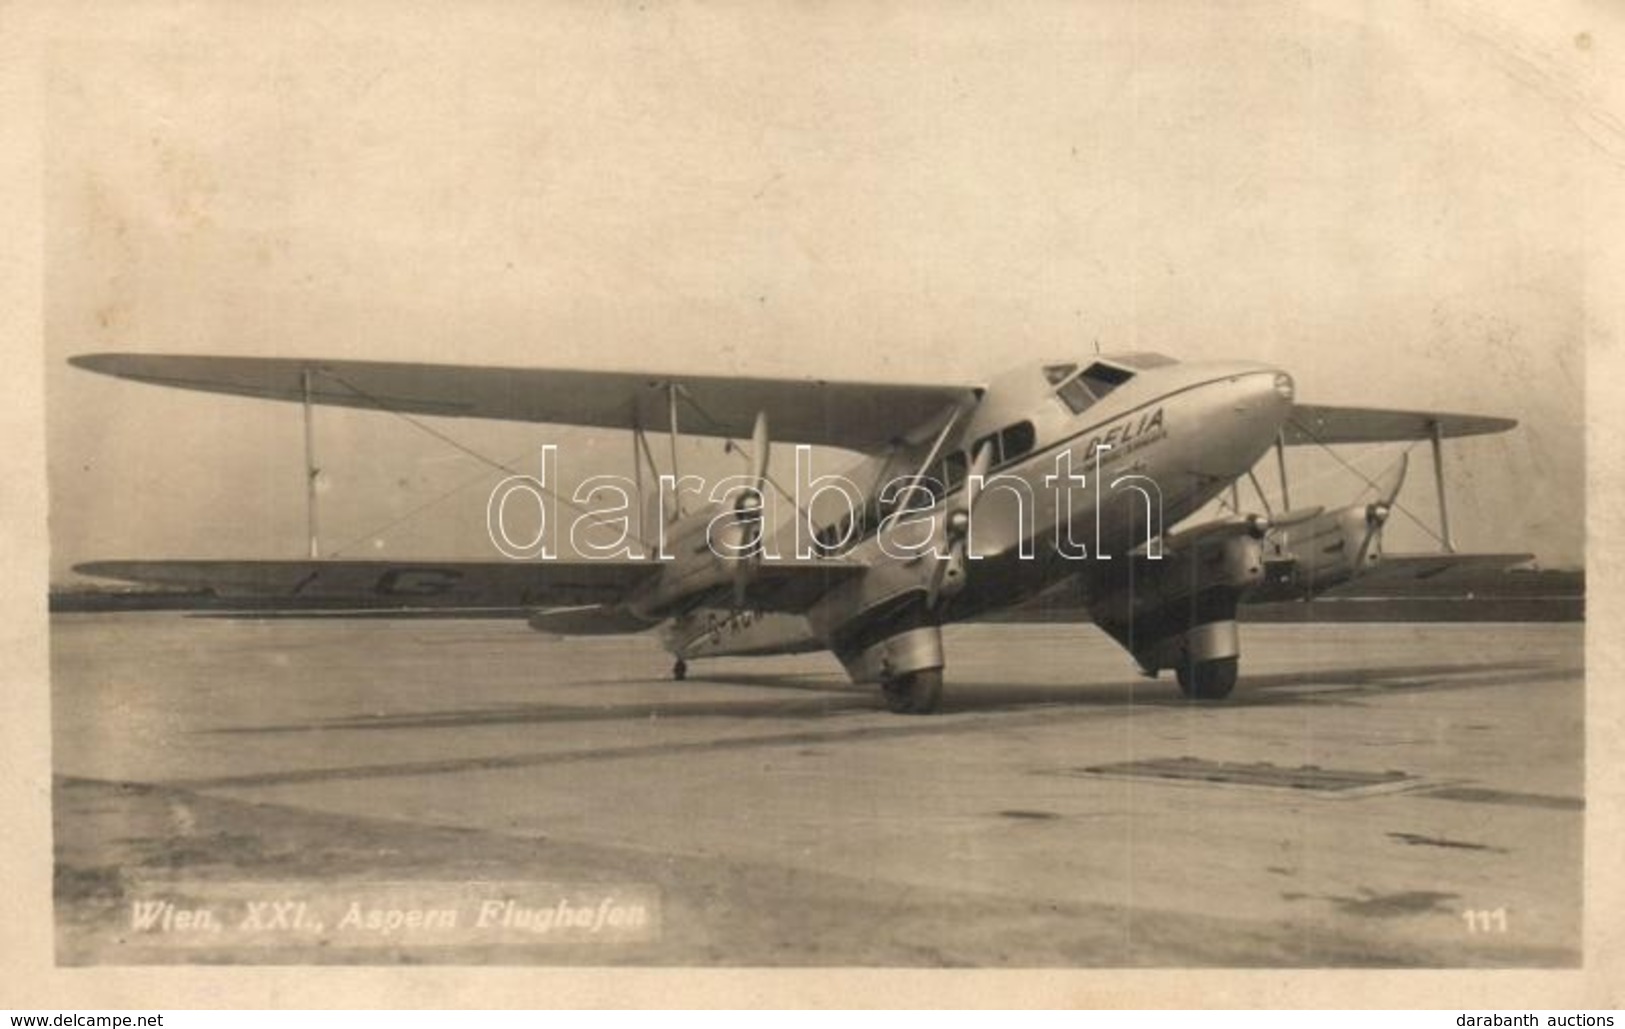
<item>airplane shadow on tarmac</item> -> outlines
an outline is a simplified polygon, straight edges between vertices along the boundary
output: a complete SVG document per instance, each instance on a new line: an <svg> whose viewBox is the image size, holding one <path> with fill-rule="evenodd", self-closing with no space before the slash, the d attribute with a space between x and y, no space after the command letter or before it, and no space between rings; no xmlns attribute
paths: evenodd
<svg viewBox="0 0 1625 1029"><path fill-rule="evenodd" d="M659 696L631 700L607 697L603 703L539 703L345 717L302 722L211 729L210 734L265 734L322 731L427 730L509 725L696 719L769 719L784 722L812 722L838 716L878 712L882 707L877 687L856 686L829 676L721 673L692 677L688 682L627 683L665 687ZM1375 669L1350 668L1245 676L1234 694L1223 702L1197 702L1195 706L1211 709L1359 703L1364 696L1402 691L1466 689L1567 680L1574 672L1529 661L1411 665ZM1031 708L1111 709L1129 707L1182 708L1194 705L1180 694L1170 674L1156 680L1142 679L1066 684L1024 684L1005 681L948 681L941 714L1005 713ZM731 685L756 691L754 696L684 699L685 690Z"/></svg>
<svg viewBox="0 0 1625 1029"><path fill-rule="evenodd" d="M1530 661L1413 665L1378 668L1356 667L1254 675L1243 674L1234 693L1223 701L1193 702L1182 696L1171 672L1157 678L1074 684L1012 684L1000 681L950 682L944 693L943 712L1008 710L1040 705L1174 707L1275 707L1306 704L1331 705L1358 703L1361 697L1402 691L1468 689L1571 679L1575 672Z"/></svg>

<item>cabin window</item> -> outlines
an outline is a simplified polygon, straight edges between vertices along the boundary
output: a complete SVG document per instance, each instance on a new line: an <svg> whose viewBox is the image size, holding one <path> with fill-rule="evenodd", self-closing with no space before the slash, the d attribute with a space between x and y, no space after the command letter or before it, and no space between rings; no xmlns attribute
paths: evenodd
<svg viewBox="0 0 1625 1029"><path fill-rule="evenodd" d="M1032 422L1024 421L1002 430L999 436L1000 442L1000 464L1008 463L1019 459L1032 451L1036 442L1036 431Z"/></svg>
<svg viewBox="0 0 1625 1029"><path fill-rule="evenodd" d="M1036 443L1036 429L1030 421L1023 421L981 438L972 447L971 454L978 454L984 445L992 445L989 467L999 467L1014 461L1031 452Z"/></svg>

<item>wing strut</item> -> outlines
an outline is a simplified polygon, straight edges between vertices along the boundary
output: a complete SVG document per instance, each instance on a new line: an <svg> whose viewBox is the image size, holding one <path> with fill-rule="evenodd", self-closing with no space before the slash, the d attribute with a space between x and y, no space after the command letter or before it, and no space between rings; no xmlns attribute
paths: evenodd
<svg viewBox="0 0 1625 1029"><path fill-rule="evenodd" d="M1278 432L1276 444L1276 450L1283 510L1292 510L1289 490L1285 452L1286 441L1284 429Z"/></svg>
<svg viewBox="0 0 1625 1029"><path fill-rule="evenodd" d="M680 482L680 474L678 462L678 440L679 430L678 407L678 385L674 380L667 383L669 409L672 474L674 482ZM681 486L674 488L674 517L682 515Z"/></svg>
<svg viewBox="0 0 1625 1029"><path fill-rule="evenodd" d="M307 367L302 370L303 429L306 482L308 546L308 556L314 560L319 558L318 512L318 479L320 472L316 462L312 394L312 370Z"/></svg>
<svg viewBox="0 0 1625 1029"><path fill-rule="evenodd" d="M1264 488L1253 470L1248 469L1247 476L1264 510L1266 517L1273 518L1273 511Z"/></svg>
<svg viewBox="0 0 1625 1029"><path fill-rule="evenodd" d="M1446 552L1455 553L1457 548L1454 543L1449 520L1443 465L1443 428L1440 422L1436 420L1431 423L1431 442L1442 542Z"/></svg>
<svg viewBox="0 0 1625 1029"><path fill-rule="evenodd" d="M645 498L643 479L643 466L640 446L642 431L634 410L633 429L630 439L632 448L631 458L633 467L637 497L639 537L643 537L646 529L645 523Z"/></svg>
<svg viewBox="0 0 1625 1029"><path fill-rule="evenodd" d="M633 459L637 475L637 484L640 508L646 506L645 500L642 471L646 463L650 479L656 483L657 493L660 474L644 429L640 423L635 423L633 433L634 448ZM642 523L643 513L640 509L640 526Z"/></svg>
<svg viewBox="0 0 1625 1029"><path fill-rule="evenodd" d="M938 433L924 460L917 469L910 486L910 494L917 485L941 454L949 435L957 424L963 412L961 408L955 408L949 414L942 428Z"/></svg>

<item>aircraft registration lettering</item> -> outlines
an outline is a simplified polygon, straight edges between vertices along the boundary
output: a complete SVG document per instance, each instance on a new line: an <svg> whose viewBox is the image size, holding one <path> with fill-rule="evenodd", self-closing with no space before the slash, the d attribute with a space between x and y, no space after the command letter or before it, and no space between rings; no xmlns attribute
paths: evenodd
<svg viewBox="0 0 1625 1029"><path fill-rule="evenodd" d="M462 572L452 569L426 569L399 568L388 570L380 576L375 586L375 593L388 596L424 596L444 594L452 589L463 577Z"/></svg>

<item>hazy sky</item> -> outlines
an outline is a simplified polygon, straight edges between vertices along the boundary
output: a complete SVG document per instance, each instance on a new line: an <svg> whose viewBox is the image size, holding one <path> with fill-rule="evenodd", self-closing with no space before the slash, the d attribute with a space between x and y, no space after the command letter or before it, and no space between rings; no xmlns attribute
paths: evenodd
<svg viewBox="0 0 1625 1029"><path fill-rule="evenodd" d="M1515 433L1451 448L1455 534L1464 549L1531 550L1549 565L1583 561L1585 256L1588 175L1625 156L1625 138L1588 95L1595 42L1581 27L1479 4L1108 3L1019 5L1019 15L971 4L457 4L442 14L317 4L147 5L52 45L47 86L47 393L54 580L74 561L114 557L303 555L301 419L297 407L146 387L67 368L67 355L98 350L170 351L969 382L1033 357L1118 349L1269 360L1292 370L1304 401L1477 411L1520 418ZM320 410L325 544L352 555L495 557L484 536L484 499L495 473L390 416ZM435 426L497 459L558 441L584 475L630 454L625 435L442 420ZM1322 454L1295 454L1296 501L1343 503L1360 485ZM1401 502L1432 520L1431 474L1422 449ZM1389 549L1427 548L1428 537L1396 518ZM402 526L378 529L468 483Z"/></svg>

